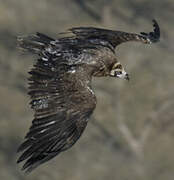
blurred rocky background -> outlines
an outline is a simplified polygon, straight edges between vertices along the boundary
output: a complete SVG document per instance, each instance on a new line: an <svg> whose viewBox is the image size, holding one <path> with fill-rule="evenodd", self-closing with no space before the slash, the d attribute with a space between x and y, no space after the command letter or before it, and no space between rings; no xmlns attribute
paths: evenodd
<svg viewBox="0 0 174 180"><path fill-rule="evenodd" d="M96 179L105 180L173 180L174 174L174 157L173 153L174 147L174 61L173 57L174 47L174 0L168 0L163 1L155 0L41 0L0 0L0 180L7 180L98 180ZM27 84L28 72L34 61L34 56L20 53L16 47L16 36L21 35L34 33L38 31L49 35L56 38L58 33L75 26L93 26L138 33L142 31L149 32L152 28L152 21L153 17L157 20L161 28L161 40L158 44L146 45L139 43L126 43L118 47L117 51L117 55L119 59L125 67L131 78L130 82L111 78L102 78L94 79L93 84L98 100L98 106L88 126L80 140L75 146L47 163L43 165L27 176L20 169L22 165L16 165L16 160L18 156L16 150L29 128L33 117L33 113L28 104L29 100L27 93Z"/></svg>

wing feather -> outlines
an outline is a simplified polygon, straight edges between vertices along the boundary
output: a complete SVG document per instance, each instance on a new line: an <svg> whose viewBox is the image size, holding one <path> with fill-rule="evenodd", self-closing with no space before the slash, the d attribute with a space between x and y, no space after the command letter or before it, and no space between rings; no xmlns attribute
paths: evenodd
<svg viewBox="0 0 174 180"><path fill-rule="evenodd" d="M71 28L70 31L75 34L78 38L83 39L87 39L91 41L92 43L96 43L97 41L95 40L100 40L100 43L103 43L102 40L105 42L109 42L114 48L122 43L130 41L140 41L140 42L149 44L152 43L159 41L160 35L160 29L158 24L156 20L153 20L153 26L154 28L152 32L148 33L141 32L140 34L124 32L122 31L116 31L99 28L87 27L83 27Z"/></svg>
<svg viewBox="0 0 174 180"><path fill-rule="evenodd" d="M70 148L80 137L86 127L88 120L96 105L96 97L89 90L88 86L90 86L91 76L83 66L74 66L75 73L68 73L72 66L53 61L52 57L48 49L45 49L45 53L47 61L46 64L41 55L33 69L28 73L32 76L29 79L29 94L31 97L30 107L34 110L34 118L31 127L25 137L25 141L18 147L18 152L22 152L22 153L17 162L25 161L23 168L28 173L41 164L51 159L63 151ZM52 40L46 36L39 34L36 35L39 36L39 42L44 44ZM27 47L26 43L19 41L23 46ZM62 62L63 55L57 59ZM36 36L34 40L36 41Z"/></svg>

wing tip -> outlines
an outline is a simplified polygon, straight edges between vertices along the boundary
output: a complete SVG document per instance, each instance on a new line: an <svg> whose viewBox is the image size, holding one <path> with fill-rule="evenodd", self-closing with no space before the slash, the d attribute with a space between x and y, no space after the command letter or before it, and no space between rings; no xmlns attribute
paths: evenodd
<svg viewBox="0 0 174 180"><path fill-rule="evenodd" d="M152 32L147 33L143 32L140 33L143 38L146 38L146 43L155 43L159 41L160 39L160 28L157 21L154 19L152 19L153 25L154 28Z"/></svg>

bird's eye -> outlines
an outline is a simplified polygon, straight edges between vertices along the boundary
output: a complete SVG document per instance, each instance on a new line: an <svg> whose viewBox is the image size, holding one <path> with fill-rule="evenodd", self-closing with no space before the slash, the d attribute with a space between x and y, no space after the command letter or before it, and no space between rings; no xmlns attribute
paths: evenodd
<svg viewBox="0 0 174 180"><path fill-rule="evenodd" d="M115 75L121 75L123 73L120 71L115 71Z"/></svg>

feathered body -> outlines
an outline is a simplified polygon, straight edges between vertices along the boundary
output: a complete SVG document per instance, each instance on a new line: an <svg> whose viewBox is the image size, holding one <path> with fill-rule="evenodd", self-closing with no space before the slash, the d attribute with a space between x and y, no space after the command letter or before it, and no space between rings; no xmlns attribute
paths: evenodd
<svg viewBox="0 0 174 180"><path fill-rule="evenodd" d="M129 41L138 41L149 44L158 41L160 36L160 31L157 23L154 19L154 32L137 34L90 27L71 28L68 33L72 33L72 35L61 37L55 40L47 36L40 33L34 35L19 37L18 40L20 48L25 49L38 55L38 59L33 69L29 72L31 76L29 79L29 94L31 97L31 107L34 111L34 119L24 141L19 148L18 151L24 151L18 160L18 162L25 160L27 160L22 168L29 172L41 164L53 158L61 152L70 148L79 138L83 132L92 113L96 106L96 98L91 86L91 80L93 76L99 77L106 76L118 77L119 78L128 79L128 75L122 66L117 60L115 54L115 47L122 43Z"/></svg>

